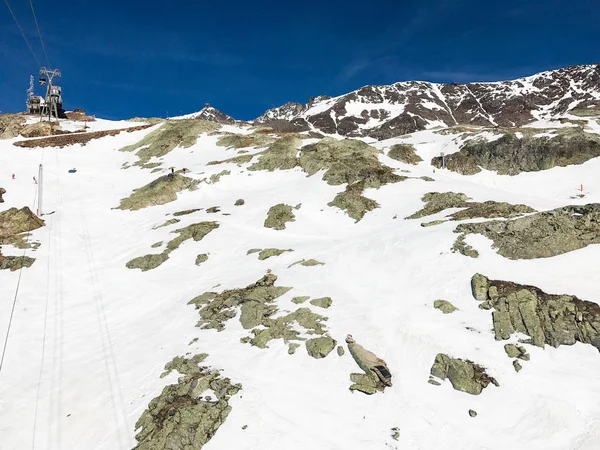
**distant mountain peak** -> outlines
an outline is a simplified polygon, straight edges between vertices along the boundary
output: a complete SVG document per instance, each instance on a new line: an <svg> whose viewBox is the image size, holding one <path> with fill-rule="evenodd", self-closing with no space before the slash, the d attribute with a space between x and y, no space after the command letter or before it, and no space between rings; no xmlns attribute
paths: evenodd
<svg viewBox="0 0 600 450"><path fill-rule="evenodd" d="M208 103L205 103L204 107L199 111L182 116L172 117L170 119L178 120L185 119L190 119L205 120L219 123L224 124L229 124L236 123L236 120L232 117L215 108Z"/></svg>

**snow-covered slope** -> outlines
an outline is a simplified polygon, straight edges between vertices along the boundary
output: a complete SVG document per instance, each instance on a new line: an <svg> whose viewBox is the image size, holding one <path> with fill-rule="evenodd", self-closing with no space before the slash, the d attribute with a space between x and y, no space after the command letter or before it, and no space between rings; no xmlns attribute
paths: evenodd
<svg viewBox="0 0 600 450"><path fill-rule="evenodd" d="M363 195L379 204L358 222L329 204L345 187L323 181L323 169L310 176L302 169L250 170L255 161L213 162L260 153L252 144L265 136L231 124L220 131L239 135L239 140L202 132L195 143L149 159L152 166L137 167L138 155L117 150L132 145L144 151L153 144L137 144L169 123L91 141L84 146L22 148L12 145L17 139L0 141L0 187L7 189L0 211L28 206L35 211L38 185L32 183L41 163L44 169L43 210L46 225L30 234L41 247L24 251L37 261L21 271L0 270L0 336L5 337L16 292L16 306L0 376L0 449L127 449L135 447L135 423L167 384L177 384L177 372L160 379L164 365L176 356L209 353L205 363L243 387L229 401L231 412L203 449L428 449L501 450L507 449L596 450L600 439L600 354L592 345L526 346L531 358L517 374L503 347L524 335L497 342L492 329L492 311L480 309L471 292L470 278L478 272L495 279L537 286L548 293L565 294L600 303L597 269L600 244L544 259L512 260L499 255L482 235L468 235L465 241L479 251L478 259L451 252L457 221L424 228L421 223L446 217L448 210L417 220L404 219L423 207L422 196L429 192L462 192L478 203L491 200L526 205L540 211L571 205L600 203L599 157L580 164L505 177L486 170L470 177L432 167L429 160L442 152L453 153L474 136L490 141L498 138L490 131L457 134L426 130L376 143L379 161L409 179L365 190ZM304 307L329 319L323 323L328 335L343 346L347 333L387 362L394 385L371 396L349 391L351 373L361 371L347 351L342 357L334 351L322 359L311 358L303 344L290 356L288 344L277 338L263 348L239 341L253 334L239 322L240 312L224 323L224 331L195 327L200 315L188 302L201 294L247 287L269 271L278 277L276 285L293 288L273 301L280 316ZM475 396L453 389L448 380L437 386L428 383L432 363L439 353L477 362L500 383ZM134 211L113 209L135 190L169 173L169 168L188 169L184 175L201 182L197 190L179 192L175 201ZM197 222L217 222L219 227L200 239L184 241L161 266L144 272L125 267L135 257L160 252L179 230ZM294 218L282 231L263 226L269 209L280 202L292 206ZM394 144L412 144L423 161L413 166L390 158L389 150ZM331 297L329 309L291 302L297 296ZM249 248L294 250L262 261ZM432 307L438 298L452 302L459 310L446 315ZM327 110L339 100L320 100L311 111ZM597 118L587 120L586 134L599 133ZM22 255L23 250L4 244L3 255ZM305 266L292 263L313 258L324 265ZM304 339L312 338L303 325L295 325ZM166 220L178 218L179 223L159 228ZM208 255L206 262L195 264L198 254ZM301 136L303 145L320 140ZM195 212L174 216L175 212L199 209Z"/></svg>
<svg viewBox="0 0 600 450"><path fill-rule="evenodd" d="M275 121L288 121L299 130L313 129L328 134L336 134L352 137L371 137L379 140L433 127L467 124L483 126L520 126L540 117L550 118L577 108L581 110L590 107L598 108L600 101L600 63L595 65L575 66L545 72L511 81L461 84L440 84L420 81L400 82L386 86L367 86L355 91L335 98L319 97L312 99L306 105L290 103L268 111L255 120L256 123L271 123Z"/></svg>

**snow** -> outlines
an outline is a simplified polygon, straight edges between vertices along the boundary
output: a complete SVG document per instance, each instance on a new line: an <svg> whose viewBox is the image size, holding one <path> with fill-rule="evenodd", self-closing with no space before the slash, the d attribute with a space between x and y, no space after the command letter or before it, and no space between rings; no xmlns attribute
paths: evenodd
<svg viewBox="0 0 600 450"><path fill-rule="evenodd" d="M375 144L382 149L399 142L412 143L424 161L414 167L380 156L391 167L411 170L410 176L435 177L434 183L413 179L364 192L382 205L356 223L341 211L326 205L344 186L330 186L317 174L309 178L301 171L250 172L236 165L206 166L209 161L236 156L237 152L216 146L217 136L202 136L192 148L177 148L162 159L164 167L188 167L193 178L202 179L227 168L233 172L214 184L203 183L198 191L181 193L176 202L132 212L112 209L121 199L158 176L137 167L121 170L123 163L135 161L135 155L114 150L137 142L151 130L142 130L64 148L25 149L12 146L13 140L0 141L0 185L8 190L1 208L32 206L37 187L32 181L41 162L44 168L44 207L46 226L31 233L42 247L26 253L38 259L30 269L24 269L0 382L0 449L129 449L135 445L134 424L148 404L177 374L159 378L165 364L179 354L208 352L207 363L244 387L231 401L232 413L206 446L206 450L274 448L295 449L426 449L503 450L509 448L543 448L547 450L597 450L599 437L600 357L592 346L579 344L556 349L527 346L531 359L518 374L491 332L491 312L480 310L470 293L469 279L476 272L598 302L600 290L597 280L598 245L551 258L515 262L499 256L482 236L469 236L466 241L480 252L478 260L451 253L455 222L424 229L419 223L434 219L403 220L423 206L421 195L431 191L463 192L477 201L493 200L527 204L541 210L572 204L600 202L599 157L584 164L509 177L486 171L468 177L444 170L431 171L430 158L458 150L465 138L429 130ZM291 356L282 342L273 340L265 350L238 342L246 333L234 318L222 333L196 328L197 312L187 302L204 291L243 287L259 279L269 269L279 276L277 284L294 288L278 300L279 310L292 309L291 298L299 295L330 296L334 303L327 311L305 305L329 317L326 325L339 344L348 333L388 362L395 386L373 396L349 392L349 374L359 370L348 354L315 361L302 346ZM202 220L216 220L222 225L199 242L185 242L161 267L144 273L124 267L130 259L152 252L151 244L171 239L173 226L152 230L176 211L217 205L230 216L202 211L180 217L179 228ZM447 381L437 388L427 383L430 368L437 352L477 361L501 382L475 397L453 389ZM19 272L0 271L0 337L5 335ZM268 208L279 202L302 205L283 232L262 227ZM245 251L264 247L291 248L295 251L263 261ZM436 299L449 299L460 311L445 316L431 306ZM326 264L318 267L287 266L303 258L314 258ZM585 199L570 199L581 182L585 187ZM198 253L209 253L209 260L198 267L193 263ZM391 427L400 427L400 441L391 440ZM20 255L22 251L3 245L5 255ZM98 127L122 127L121 123L98 121ZM245 206L233 207L237 198L245 199ZM478 411L477 419L468 416L469 408Z"/></svg>

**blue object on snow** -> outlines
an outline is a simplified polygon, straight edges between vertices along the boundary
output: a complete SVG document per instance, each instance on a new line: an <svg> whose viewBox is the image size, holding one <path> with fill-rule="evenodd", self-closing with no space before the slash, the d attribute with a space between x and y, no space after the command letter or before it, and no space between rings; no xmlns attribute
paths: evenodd
<svg viewBox="0 0 600 450"><path fill-rule="evenodd" d="M76 173L77 170L75 169L71 169L67 172L72 173Z"/></svg>

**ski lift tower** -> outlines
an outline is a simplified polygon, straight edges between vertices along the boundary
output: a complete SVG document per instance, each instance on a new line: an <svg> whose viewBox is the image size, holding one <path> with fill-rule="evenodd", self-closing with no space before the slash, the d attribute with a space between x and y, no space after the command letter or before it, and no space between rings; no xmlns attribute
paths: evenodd
<svg viewBox="0 0 600 450"><path fill-rule="evenodd" d="M57 120L59 116L59 108L62 108L62 90L60 86L53 85L53 81L54 77L61 77L61 72L57 69L48 69L43 66L40 70L40 75L44 76L44 74L47 78L40 77L39 81L41 85L47 84L45 103L40 110L40 121L44 113L47 113L50 121L53 113Z"/></svg>

